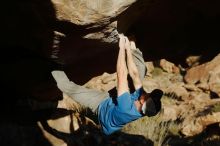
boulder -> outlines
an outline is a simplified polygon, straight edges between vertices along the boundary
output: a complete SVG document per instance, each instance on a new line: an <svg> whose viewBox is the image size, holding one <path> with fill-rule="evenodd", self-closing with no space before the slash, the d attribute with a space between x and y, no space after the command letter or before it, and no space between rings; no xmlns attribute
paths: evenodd
<svg viewBox="0 0 220 146"><path fill-rule="evenodd" d="M186 62L189 67L191 67L199 65L199 61L201 57L202 56L190 56L186 58Z"/></svg>
<svg viewBox="0 0 220 146"><path fill-rule="evenodd" d="M183 123L183 124L181 132L186 136L193 136L202 132L207 126L215 123L219 123L220 121L220 114L218 111L217 113L213 113L208 115L199 117L193 120L187 121L189 122Z"/></svg>
<svg viewBox="0 0 220 146"><path fill-rule="evenodd" d="M217 55L214 59L207 63L194 67L193 67L187 71L187 73L184 78L187 83L190 84L196 84L197 82L197 87L205 91L210 91L215 94L219 97L220 95L220 64L219 66L220 60L220 55Z"/></svg>
<svg viewBox="0 0 220 146"><path fill-rule="evenodd" d="M164 70L169 73L179 73L180 72L178 66L177 68L175 64L168 61L164 59L161 59L160 62L160 67Z"/></svg>
<svg viewBox="0 0 220 146"><path fill-rule="evenodd" d="M208 82L208 81L210 77L212 73L213 75L213 71L215 72L220 66L220 54L218 55L214 58L214 59L207 63L194 67L193 67L187 71L186 76L185 74L184 78L187 83L193 83L193 84L201 82Z"/></svg>
<svg viewBox="0 0 220 146"><path fill-rule="evenodd" d="M153 62L145 62L145 65L147 69L147 74L146 75L151 77L152 75L153 69L154 71L154 66Z"/></svg>
<svg viewBox="0 0 220 146"><path fill-rule="evenodd" d="M85 87L98 90L103 91L108 91L114 88L115 86L116 88L116 73L111 74L105 73L104 73L100 76L95 77L90 80L85 84L84 85Z"/></svg>
<svg viewBox="0 0 220 146"><path fill-rule="evenodd" d="M210 91L214 93L219 97L220 97L220 65L214 69L210 71L210 77L208 83Z"/></svg>
<svg viewBox="0 0 220 146"><path fill-rule="evenodd" d="M77 0L75 1L71 0L63 1L55 0L51 0L54 5L56 12L57 19L60 21L65 21L76 25L82 28L86 29L95 30L94 27L95 28L99 31L92 31L89 33L85 33L83 37L89 39L95 39L100 40L106 42L117 42L118 37L117 26L117 21L113 19L128 8L132 4L137 1L135 0L119 0L121 1L113 0L108 1L104 0L91 1L89 0Z"/></svg>

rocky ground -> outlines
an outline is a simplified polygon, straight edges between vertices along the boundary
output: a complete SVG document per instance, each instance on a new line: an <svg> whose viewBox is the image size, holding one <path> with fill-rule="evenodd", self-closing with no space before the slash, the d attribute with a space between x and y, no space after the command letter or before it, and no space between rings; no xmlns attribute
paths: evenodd
<svg viewBox="0 0 220 146"><path fill-rule="evenodd" d="M159 88L164 91L164 95L162 99L162 109L160 113L154 117L145 117L128 124L120 131L110 136L106 136L101 133L97 124L91 119L91 115L82 107L81 107L66 95L65 94L63 100L54 105L55 109L50 112L49 118L39 120L37 123L38 130L40 130L43 136L49 144L54 146L87 145L153 145L157 146L164 145L175 146L184 145L220 145L220 73L220 67L219 62L220 54L211 61L201 65L193 65L187 69L183 68L179 65L178 67L172 63L164 59L156 62L146 62L148 72L143 82L145 90L149 92L156 88ZM106 91L112 90L116 85L116 73L111 74L105 73L103 75L93 78L83 86L95 89ZM33 110L46 109L51 103L38 104L37 102L32 102L32 106ZM191 60L189 64L189 65L193 64L193 60ZM27 128L21 126L22 128L27 129Z"/></svg>

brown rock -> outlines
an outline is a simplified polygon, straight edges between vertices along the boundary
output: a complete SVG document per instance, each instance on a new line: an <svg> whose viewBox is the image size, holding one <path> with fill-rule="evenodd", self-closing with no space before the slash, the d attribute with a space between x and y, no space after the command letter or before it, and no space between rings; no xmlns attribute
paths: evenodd
<svg viewBox="0 0 220 146"><path fill-rule="evenodd" d="M210 85L210 91L211 91L217 94L219 98L220 96L220 83L213 83L211 84Z"/></svg>
<svg viewBox="0 0 220 146"><path fill-rule="evenodd" d="M210 89L208 83L199 83L197 86L197 87L205 92L209 91Z"/></svg>
<svg viewBox="0 0 220 146"><path fill-rule="evenodd" d="M210 71L210 76L208 84L210 89L210 91L214 92L215 93L220 97L220 65L217 67L212 71Z"/></svg>
<svg viewBox="0 0 220 146"><path fill-rule="evenodd" d="M58 110L53 113L50 120L45 121L37 123L40 128L41 129L43 134L48 141L54 146L65 146L69 144L73 144L78 142L74 141L75 142L72 141L71 143L71 134L72 134L78 130L82 124L83 126L90 125L96 126L95 123L86 117L83 118L79 116L79 114L71 111L65 110L63 108L63 112ZM82 143L83 143L81 139L79 137L77 140Z"/></svg>
<svg viewBox="0 0 220 146"><path fill-rule="evenodd" d="M179 116L180 112L181 112L177 105L166 105L162 108L164 108L163 113L163 118L165 121L172 120L176 120Z"/></svg>
<svg viewBox="0 0 220 146"><path fill-rule="evenodd" d="M215 68L219 68L220 64L220 53L219 55L215 57L212 61L209 62L192 68L187 71L187 73L184 78L187 83L192 83L194 84L200 82L208 82L210 75L211 71L213 71L217 69Z"/></svg>
<svg viewBox="0 0 220 146"><path fill-rule="evenodd" d="M111 74L105 73L104 72L101 76L95 77L93 78L84 85L85 87L99 90L104 91L108 91L115 87L116 85L116 73Z"/></svg>
<svg viewBox="0 0 220 146"><path fill-rule="evenodd" d="M153 72L154 68L153 62L145 62L145 65L147 69L147 76L150 76L151 78L152 74L151 73Z"/></svg>
<svg viewBox="0 0 220 146"><path fill-rule="evenodd" d="M102 0L93 1L87 0L77 0L71 1L73 0L69 0L62 2L61 2L57 0L52 0L56 8L57 12L57 16L59 20L67 20L75 24L83 25L88 24L92 24L96 23L102 26L104 22L108 22L111 17L115 17L116 16L122 12L129 6L136 1L134 0L125 0L121 1L113 0L108 1ZM104 21L102 20L104 19L108 19L108 20ZM101 22L103 23L101 25L100 21Z"/></svg>
<svg viewBox="0 0 220 146"><path fill-rule="evenodd" d="M149 80L144 79L143 84L143 88L144 86L145 91L149 92L148 93L155 89L160 87L159 83L156 83L158 82L152 79L147 79Z"/></svg>
<svg viewBox="0 0 220 146"><path fill-rule="evenodd" d="M186 58L186 63L187 63L189 67L195 66L199 64L199 62L198 62L201 57L202 56L190 56Z"/></svg>
<svg viewBox="0 0 220 146"><path fill-rule="evenodd" d="M207 94L203 92L197 92L199 91L195 92L191 92L190 95L190 97L194 100L191 100L191 104L192 102L194 106L200 109L200 108L204 108L204 106L208 105L210 102L210 98L209 94Z"/></svg>
<svg viewBox="0 0 220 146"><path fill-rule="evenodd" d="M220 121L220 112L216 112L218 113L213 113L206 116L199 117L194 120L193 120L189 123L184 123L181 131L184 135L188 136L192 136L200 133L209 125L215 123L219 123Z"/></svg>
<svg viewBox="0 0 220 146"><path fill-rule="evenodd" d="M174 85L170 85L170 87L169 87L164 91L169 94L170 94L174 93L172 94L176 94L175 95L178 99L179 97L183 100L187 100L189 96L189 94L187 90L182 86L184 85L178 84L172 84Z"/></svg>
<svg viewBox="0 0 220 146"><path fill-rule="evenodd" d="M99 39L106 42L113 42L117 41L118 37L118 33L116 29L117 27L117 21L113 21L110 19L114 18L124 11L132 4L137 0L122 0L124 1L110 0L109 1L101 0L94 1L88 0L77 0L71 1L73 0L62 1L56 0L52 0L56 10L57 18L58 20L70 22L79 26L85 26L85 28L89 26L90 30L93 26L93 28L102 27L104 26L104 30L103 28L102 31L90 33L85 35L84 37L86 38L95 39Z"/></svg>
<svg viewBox="0 0 220 146"><path fill-rule="evenodd" d="M164 59L161 59L160 62L160 67L164 70L169 73L179 73L179 68L176 66L174 66L176 65Z"/></svg>
<svg viewBox="0 0 220 146"><path fill-rule="evenodd" d="M184 86L187 90L192 91L199 91L198 87L194 84L184 84Z"/></svg>

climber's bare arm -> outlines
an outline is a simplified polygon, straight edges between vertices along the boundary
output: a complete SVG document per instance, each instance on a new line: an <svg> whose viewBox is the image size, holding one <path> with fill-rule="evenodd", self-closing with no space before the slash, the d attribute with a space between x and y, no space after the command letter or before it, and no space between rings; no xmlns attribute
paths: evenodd
<svg viewBox="0 0 220 146"><path fill-rule="evenodd" d="M134 41L132 41L130 42L126 36L125 49L126 47L127 57L127 62L129 75L131 76L135 89L140 89L138 88L142 87L142 82L139 75L139 72L135 63L134 62L132 54L132 49L136 49L136 46Z"/></svg>
<svg viewBox="0 0 220 146"><path fill-rule="evenodd" d="M119 52L117 62L117 68L116 66L117 74L117 95L119 96L123 94L124 93L129 91L127 77L128 73L125 59L125 37L121 35L118 37L120 37L119 44Z"/></svg>

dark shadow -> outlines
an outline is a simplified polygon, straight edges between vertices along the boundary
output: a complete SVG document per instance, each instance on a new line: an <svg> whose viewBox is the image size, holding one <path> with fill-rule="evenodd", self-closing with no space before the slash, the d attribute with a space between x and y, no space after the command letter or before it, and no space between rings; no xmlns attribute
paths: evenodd
<svg viewBox="0 0 220 146"><path fill-rule="evenodd" d="M36 97L41 99L54 98L54 97L45 97L44 93L43 88L47 93L50 89L55 90L56 85L51 76L50 71L56 69L61 69L66 70L71 79L72 79L78 83L84 83L94 76L102 74L104 71L109 72L114 72L116 61L115 57L117 53L117 47L108 43L102 43L98 41L82 39L82 35L83 35L97 31L102 30L105 26L94 28L89 28L91 25L81 27L65 21L58 21L56 18L56 12L50 0L39 1L35 0L28 1L28 0L17 1L14 0L10 1L5 1L2 3L1 14L3 14L1 21L2 26L1 29L1 53L0 57L1 63L1 70L5 70L1 77L5 78L1 81L3 85L11 83L18 83L15 87L19 93L21 88L25 92L32 90L32 86L36 86L35 91L29 91L34 93ZM53 51L54 31L57 31L67 36L61 40L60 47L61 52L58 57L58 59L51 58L51 52ZM26 97L30 95L25 93ZM108 53L108 58L105 57ZM41 88L37 87L45 86ZM57 64L61 62L62 64ZM58 91L53 91L57 93Z"/></svg>
<svg viewBox="0 0 220 146"><path fill-rule="evenodd" d="M43 134L41 130L36 123L27 126L26 124L25 126L23 125L18 124L15 122L0 122L0 140L1 146L22 146L26 145L35 146L52 146L50 142L45 138L44 138Z"/></svg>
<svg viewBox="0 0 220 146"><path fill-rule="evenodd" d="M36 142L40 139L44 139L49 146L50 144L44 137L36 123L40 120L45 120L49 118L51 113L54 109L33 111L32 108L28 102L31 99L42 102L47 102L49 101L56 102L62 98L62 94L57 87L55 82L51 75L51 71L57 69L66 71L71 80L75 81L78 83L84 83L92 77L99 75L105 71L110 72L114 72L116 63L117 45L106 43L102 43L98 41L82 39L82 35L96 31L102 30L105 26L89 29L90 25L84 26L84 28L65 21L58 21L56 18L56 12L53 5L50 0L23 0L19 1L13 0L2 2L0 11L1 15L1 29L0 27L1 37L0 41L1 45L0 62L1 76L0 80L1 90L1 101L0 103L1 123L3 122L0 129L6 136L4 141L13 141L18 145L25 144L25 139L19 138L14 140L13 137L19 137L19 135L28 135L27 137L38 145L44 145ZM61 39L59 49L54 51L61 51L57 58L52 58L51 54L54 50L54 31L64 34L66 37ZM16 133L1 127L9 127L11 122L15 125L12 129L21 129ZM59 113L58 117L66 116L66 111L64 111ZM36 137L31 137L31 133L35 136ZM3 140L2 142L1 145L5 145ZM2 135L1 133L0 142L2 139ZM81 48L89 48L84 50ZM18 127L22 124L22 128ZM36 144L26 144L29 145L34 145ZM107 48L104 50L101 48Z"/></svg>
<svg viewBox="0 0 220 146"><path fill-rule="evenodd" d="M141 135L137 135L129 134L121 132L117 132L113 134L106 138L108 139L107 144L104 145L119 145L134 146L134 145L137 146L154 146L154 142L149 139L147 139L143 136Z"/></svg>
<svg viewBox="0 0 220 146"><path fill-rule="evenodd" d="M107 136L102 133L97 127L90 125L84 125L86 124L80 125L80 129L79 129L76 131L72 131L71 133L67 133L59 131L49 126L49 124L45 121L41 121L41 123L44 129L51 134L56 137L66 142L68 146L77 145L88 146L86 145L101 146L121 145L131 146L135 145L140 146L146 145L153 146L153 142L152 141L147 139L140 135L134 135L128 134L121 132L117 132L111 135ZM71 124L66 126L70 126L71 128ZM81 117L82 119L83 121L83 117Z"/></svg>
<svg viewBox="0 0 220 146"><path fill-rule="evenodd" d="M113 102L116 106L118 104L117 99L118 95L117 97L117 88L115 87L110 90L108 92L113 101Z"/></svg>
<svg viewBox="0 0 220 146"><path fill-rule="evenodd" d="M51 25L56 18L53 6L50 0L24 0L18 1L14 0L6 1L6 0L2 2L0 12L1 17L0 28L1 35L0 44L1 44L0 49L1 50L0 57L0 87L1 96L0 103L0 112L1 116L0 125L0 142L2 146L16 145L19 146L25 145L40 146L38 145L47 146L51 146L51 144L44 136L37 123L38 119L49 116L51 111L45 111L41 113L32 111L27 99L33 99L43 101L56 101L62 99L62 93L57 89L55 81L52 79L50 71L61 67L47 56L50 56L49 52L53 43L54 34Z"/></svg>
<svg viewBox="0 0 220 146"><path fill-rule="evenodd" d="M114 44L110 44L103 42L102 42L95 40L88 40L79 38L74 35L75 36L70 36L66 38L61 42L63 42L63 46L61 46L61 49L64 48L62 55L62 56L59 57L64 60L66 65L65 64L64 69L67 75L70 79L78 84L83 84L90 80L92 77L101 75L105 72L112 73L116 71L116 65L118 49L118 45ZM75 49L73 50L71 46L73 41L80 42L84 42L82 43L78 43L74 44Z"/></svg>
<svg viewBox="0 0 220 146"><path fill-rule="evenodd" d="M210 91L210 98L213 99L220 98L218 94L212 91Z"/></svg>
<svg viewBox="0 0 220 146"><path fill-rule="evenodd" d="M198 1L186 1L182 0L177 2L178 1L171 0L165 1L157 0L150 3L132 26L128 26L127 30L123 30L124 27L121 27L121 31L128 34L134 34L136 37L138 46L143 52L146 61L158 60L159 59L164 58L177 64L180 64L186 67L185 58L190 55L201 55L200 63L206 62L210 60L218 54L220 45L219 41L220 37L220 27L219 29L220 21L220 12L216 5L219 5L219 1L213 1L211 2L206 0ZM129 7L126 11L121 17L118 22L119 30L121 25L124 25L135 18L131 17L139 12L134 11L138 6L140 7L145 4L140 5L134 5L133 7ZM143 1L139 1L139 3L149 3ZM134 14L128 13L133 12Z"/></svg>
<svg viewBox="0 0 220 146"><path fill-rule="evenodd" d="M175 146L192 146L209 145L207 146L215 145L219 145L220 143L220 139L215 137L220 137L220 130L219 123L215 123L210 125L209 125L200 133L191 137L184 138L184 137L173 136L169 137L165 140L164 145Z"/></svg>
<svg viewBox="0 0 220 146"><path fill-rule="evenodd" d="M0 83L1 87L0 112L1 113L0 128L1 135L0 140L1 145L51 145L44 137L37 124L39 120L43 121L49 118L54 109L39 111L33 111L30 106L26 103L27 99L33 99L43 101L57 101L62 99L62 94L58 89L54 80L51 75L51 71L57 69L62 69L66 71L71 80L77 83L84 83L92 77L99 75L105 71L110 73L115 71L118 49L118 45L92 40L81 39L82 35L102 30L105 25L93 29L88 25L86 30L81 27L65 21L58 21L56 18L56 12L53 5L50 0L22 0L18 1L14 0L4 1L1 5L0 13L1 17L0 27L1 37L0 41L1 45L0 62ZM138 45L144 53L145 60L155 60L161 58L167 58L172 61L178 62L182 62L187 55L193 55L202 54L202 60L205 61L215 56L218 51L219 45L219 12L217 7L219 2L208 2L204 1L200 3L202 8L209 8L208 11L190 5L196 2L190 3L182 0L177 2L173 0L167 1L157 1L151 5L149 9L139 17L135 18L137 23L120 31L126 33L128 28L136 35L138 41ZM57 60L51 57L51 52L53 52L54 39L55 35L53 31L57 31L67 36L64 38L60 38L60 53ZM93 145L89 143L95 139L95 144L100 143L96 137L95 130L93 128L88 136L86 130L93 127L85 127L77 135L89 140L87 145ZM115 144L114 139L104 138L106 145ZM118 25L126 25L122 18L118 21ZM130 139L139 137L140 136L125 135L125 137ZM66 116L68 112L62 111L59 116ZM125 12L117 18L128 17ZM50 129L45 122L44 126L50 131ZM133 6L127 10L131 11ZM51 129L51 134L55 131ZM66 138L66 143L70 143ZM135 14L131 16L139 16ZM141 0L138 2L145 2ZM73 138L74 141L75 132Z"/></svg>
<svg viewBox="0 0 220 146"><path fill-rule="evenodd" d="M19 107L12 105L10 106L15 106L10 108L10 110L6 109L1 109L0 131L0 142L2 146L10 146L14 145L19 146L27 145L36 146L42 145L43 146L52 146L52 145L44 136L40 128L37 123L38 120L44 116L44 118L47 114L47 116L52 112L50 111L45 111L41 113L37 112L33 112L25 107Z"/></svg>
<svg viewBox="0 0 220 146"><path fill-rule="evenodd" d="M57 138L62 139L68 146L77 145L99 145L100 143L100 139L103 139L104 137L104 136L96 126L92 124L86 124L86 120L84 116L82 115L80 115L80 121L78 118L78 123L80 128L78 130L74 131L73 122L77 122L75 121L73 121L73 114L72 116L73 111L68 111L63 109L62 113L63 112L67 114L66 116L68 116L69 115L71 120L70 125L65 125L68 127L70 127L70 133L67 133L59 131L49 126L49 125L45 120L41 120L41 123L44 129L45 130ZM60 114L59 115L60 111L55 111L55 115L58 115L58 117L55 116L50 117L53 119L59 118ZM54 113L52 114L54 115Z"/></svg>

